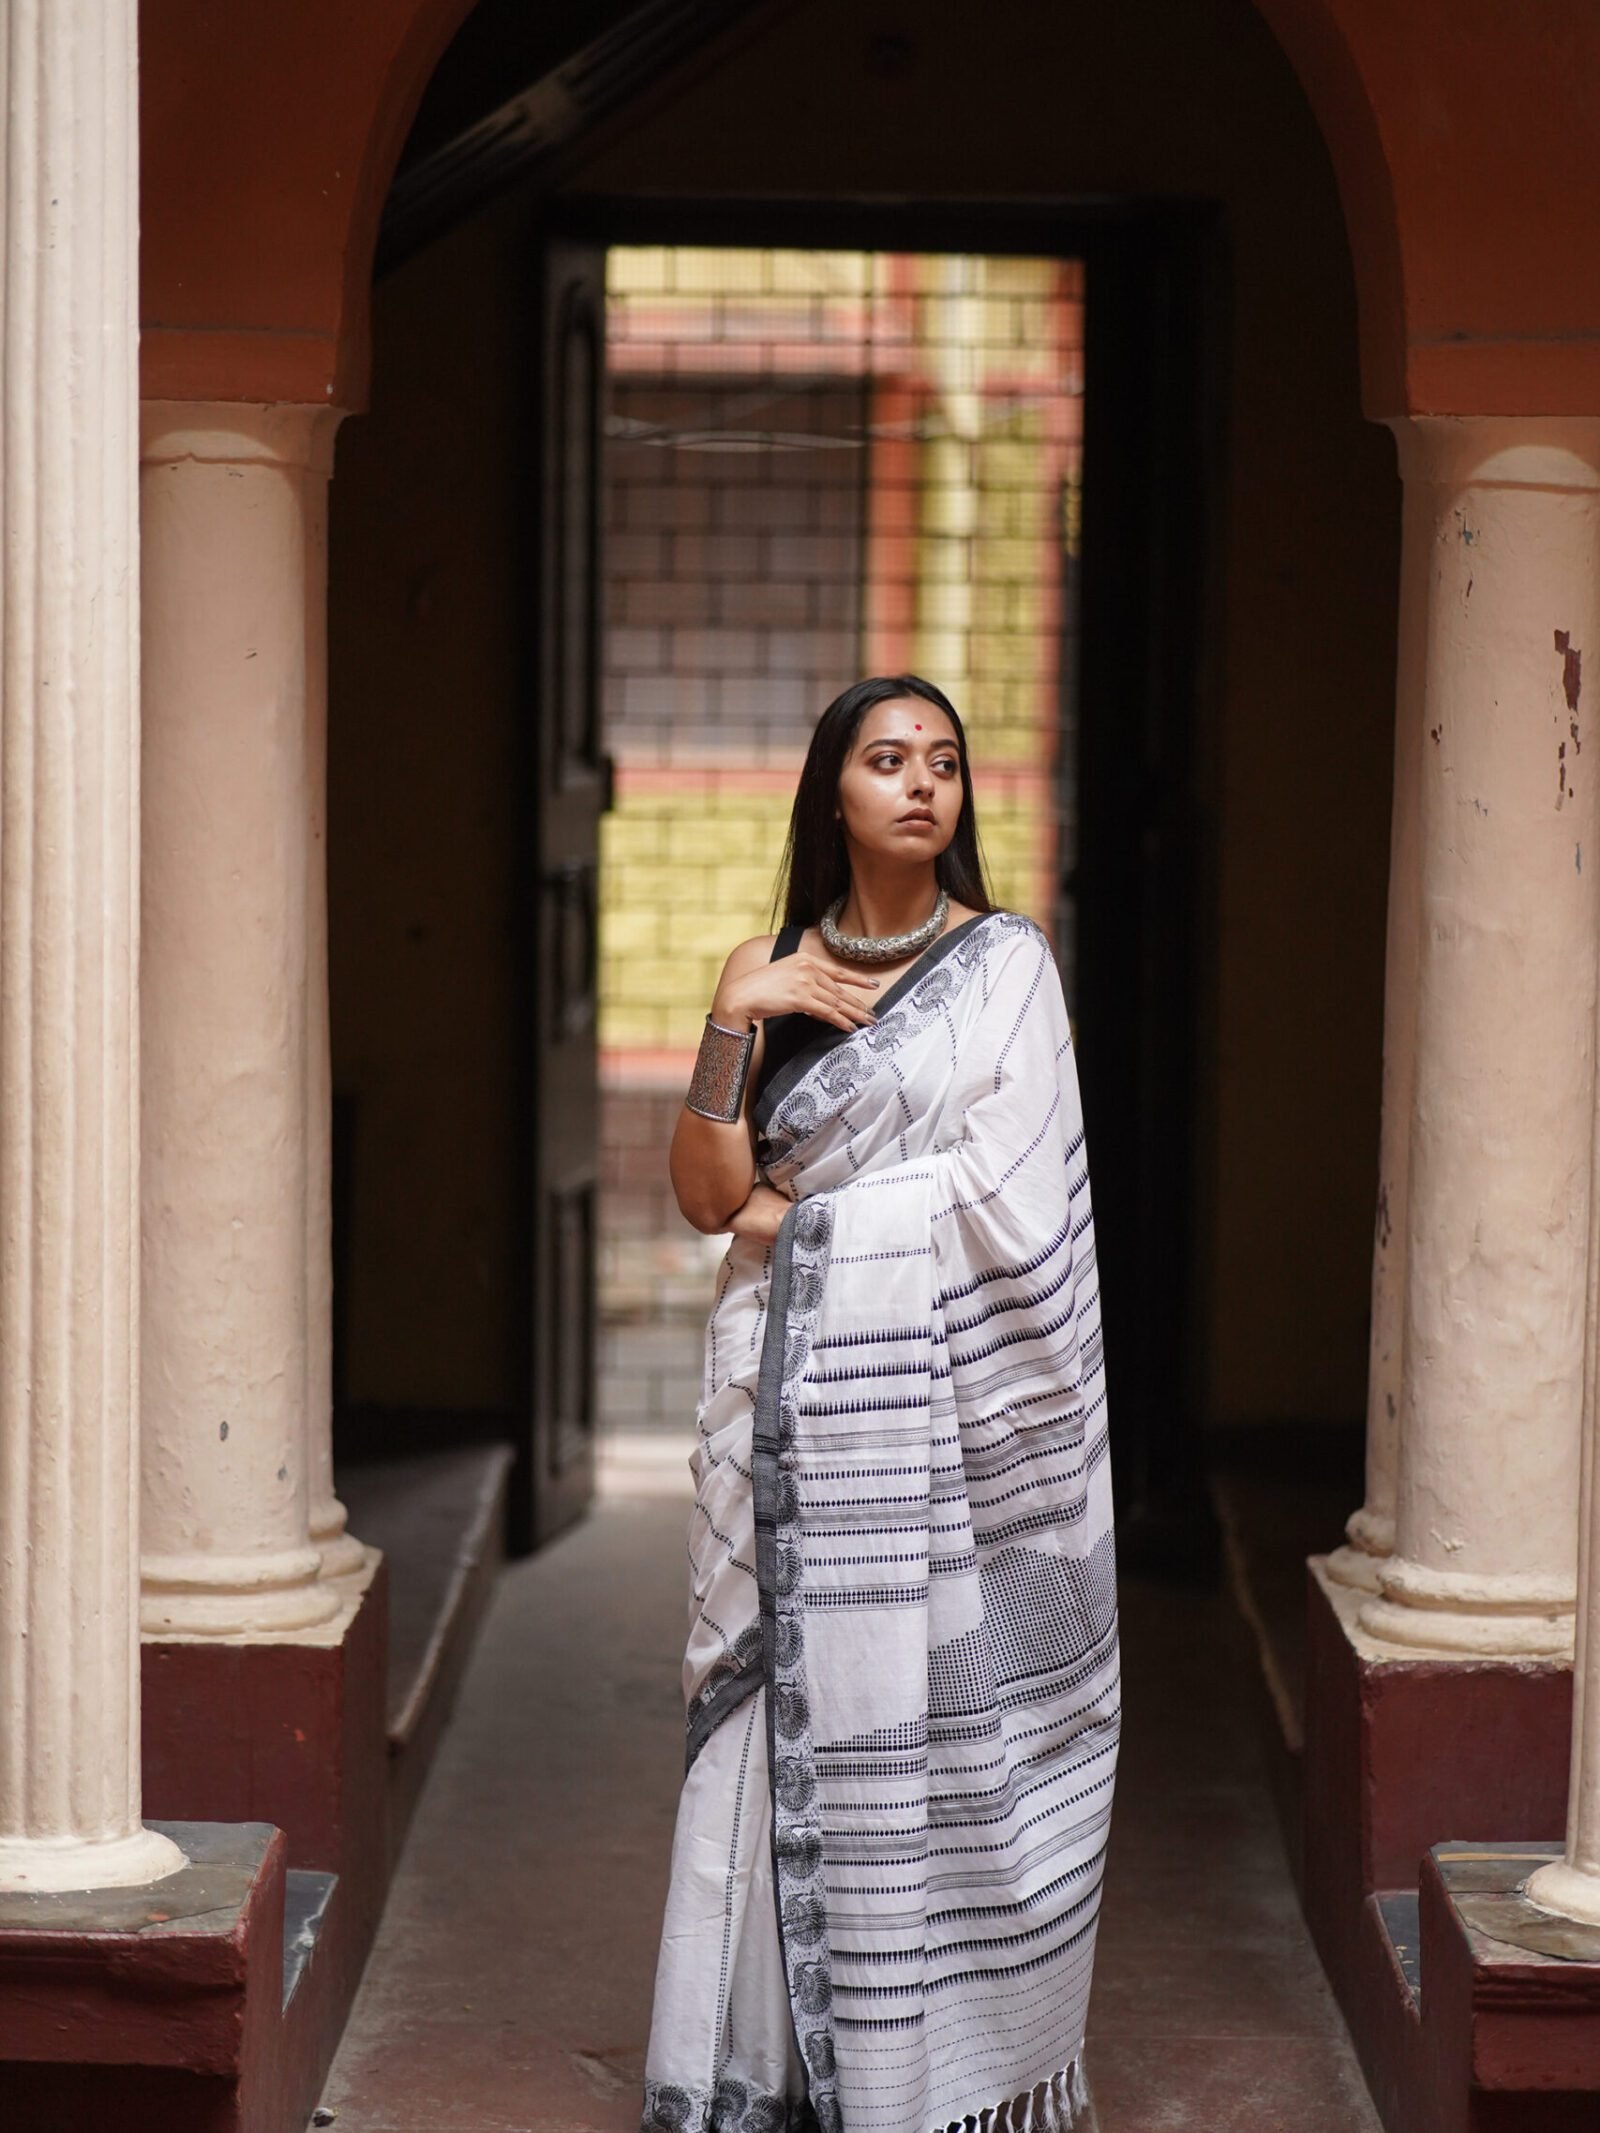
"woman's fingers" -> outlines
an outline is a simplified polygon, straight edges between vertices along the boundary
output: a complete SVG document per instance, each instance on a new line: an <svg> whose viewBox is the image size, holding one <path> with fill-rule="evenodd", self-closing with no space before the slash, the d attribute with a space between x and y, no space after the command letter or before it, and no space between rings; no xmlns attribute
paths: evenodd
<svg viewBox="0 0 1600 2133"><path fill-rule="evenodd" d="M811 975L839 986L845 985L862 990L878 991L882 980L872 975L813 957L799 958Z"/></svg>
<svg viewBox="0 0 1600 2133"><path fill-rule="evenodd" d="M764 988L748 1002L748 1012L756 1019L783 1012L801 1012L849 1032L875 1021L875 995L882 981L864 974L836 969L811 957L799 956L771 966L772 990Z"/></svg>
<svg viewBox="0 0 1600 2133"><path fill-rule="evenodd" d="M829 983L825 974L813 983L807 1010L813 1017L850 1033L873 1019L870 1011L843 993L842 989Z"/></svg>
<svg viewBox="0 0 1600 2133"><path fill-rule="evenodd" d="M821 993L813 1013L843 1030L852 1031L869 1025L876 1019L871 1009L851 999L842 998L835 994Z"/></svg>
<svg viewBox="0 0 1600 2133"><path fill-rule="evenodd" d="M849 1006L853 1008L863 1005L856 996L848 992L828 972L818 972L812 981L813 997L834 1006Z"/></svg>
<svg viewBox="0 0 1600 2133"><path fill-rule="evenodd" d="M837 995L839 1005L856 1020L858 1026L864 1026L876 1020L875 1009L872 1003L846 992L842 992Z"/></svg>

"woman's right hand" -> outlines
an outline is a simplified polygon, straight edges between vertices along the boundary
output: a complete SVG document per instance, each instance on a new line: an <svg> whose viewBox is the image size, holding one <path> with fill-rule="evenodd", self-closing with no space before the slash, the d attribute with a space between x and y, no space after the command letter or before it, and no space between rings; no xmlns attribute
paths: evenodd
<svg viewBox="0 0 1600 2133"><path fill-rule="evenodd" d="M734 1028L787 1013L801 1013L850 1032L874 1021L873 995L881 988L879 979L844 968L803 948L776 961L764 960L740 968L746 959L736 951L720 981L710 1010L713 1022Z"/></svg>

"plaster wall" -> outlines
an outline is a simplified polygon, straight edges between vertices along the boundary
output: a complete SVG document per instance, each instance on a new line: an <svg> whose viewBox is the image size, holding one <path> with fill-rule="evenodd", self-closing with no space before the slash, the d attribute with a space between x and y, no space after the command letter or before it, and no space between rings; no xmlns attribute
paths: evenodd
<svg viewBox="0 0 1600 2133"><path fill-rule="evenodd" d="M514 980L510 918L516 808L516 611L520 593L507 436L516 391L506 363L512 290L499 221L490 216L462 229L379 285L375 295L377 362L371 411L342 432L332 490L330 541L329 916L334 1090L354 1103L345 1321L347 1399L383 1405L500 1409L510 1400L508 1273L517 1200L510 1162Z"/></svg>

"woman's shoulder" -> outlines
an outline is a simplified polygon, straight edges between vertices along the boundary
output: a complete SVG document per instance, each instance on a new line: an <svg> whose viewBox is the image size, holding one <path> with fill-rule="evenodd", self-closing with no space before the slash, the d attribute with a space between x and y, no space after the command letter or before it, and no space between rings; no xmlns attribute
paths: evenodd
<svg viewBox="0 0 1600 2133"><path fill-rule="evenodd" d="M738 977L770 960L778 938L777 934L770 933L753 937L738 944L727 957L724 968L724 975Z"/></svg>

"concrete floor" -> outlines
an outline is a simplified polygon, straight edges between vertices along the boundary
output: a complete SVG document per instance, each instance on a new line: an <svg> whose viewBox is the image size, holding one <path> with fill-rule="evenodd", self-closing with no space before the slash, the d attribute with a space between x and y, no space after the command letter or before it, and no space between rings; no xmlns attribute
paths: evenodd
<svg viewBox="0 0 1600 2133"><path fill-rule="evenodd" d="M637 1462L612 1447L603 1501L585 1526L505 1574L409 1840L368 1973L325 2095L342 2133L635 2133L650 1993L681 1762L678 1674L685 1609L687 1495L681 1465L651 1445ZM1089 2070L1102 2133L1379 2133L1352 2051L1300 1921L1258 1755L1244 1650L1221 1600L1126 1582L1123 1594L1127 1687L1124 1747L1090 2029Z"/></svg>

